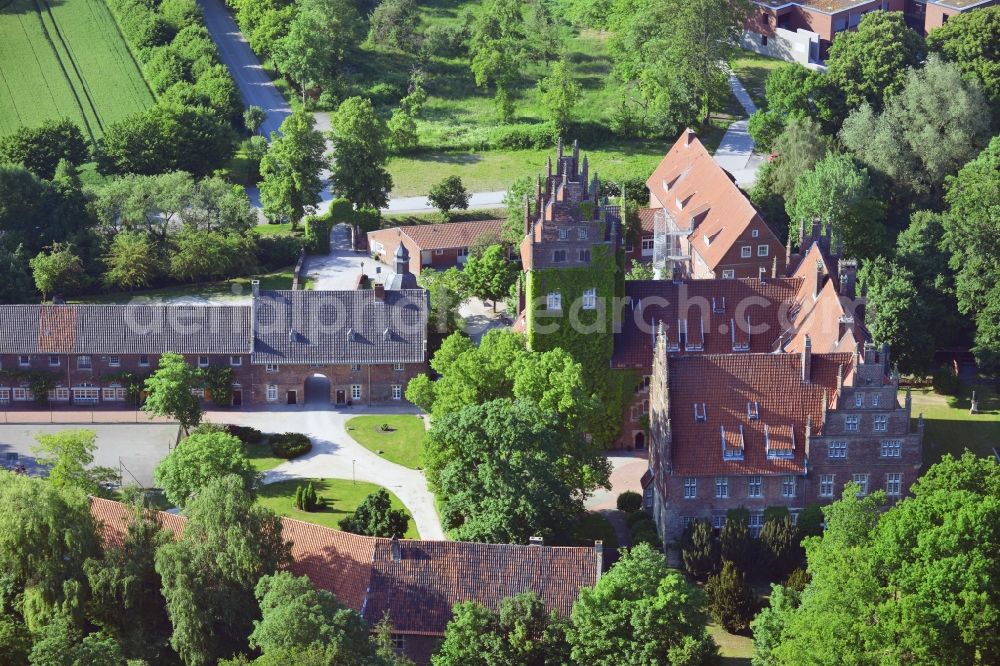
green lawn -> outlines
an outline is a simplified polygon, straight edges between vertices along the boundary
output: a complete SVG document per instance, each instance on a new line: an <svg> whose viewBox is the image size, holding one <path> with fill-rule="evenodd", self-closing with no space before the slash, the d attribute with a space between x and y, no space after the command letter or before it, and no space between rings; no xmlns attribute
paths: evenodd
<svg viewBox="0 0 1000 666"><path fill-rule="evenodd" d="M236 300L247 297L250 293L250 280L259 278L261 289L274 290L287 290L291 288L293 276L293 266L280 271L256 276L241 277L216 282L180 285L148 290L125 293L121 292L83 296L73 302L84 303L128 303L138 298L148 299L154 302L185 297L196 298L211 298L217 301ZM304 288L311 289L314 281L308 280Z"/></svg>
<svg viewBox="0 0 1000 666"><path fill-rule="evenodd" d="M731 634L714 622L708 625L708 632L719 646L722 666L749 666L752 653L753 641L749 637Z"/></svg>
<svg viewBox="0 0 1000 666"><path fill-rule="evenodd" d="M9 133L22 125L36 125L46 119L67 117L77 122L90 138L100 137L107 124L153 104L154 98L103 0L11 0L0 4L0 110L0 136Z"/></svg>
<svg viewBox="0 0 1000 666"><path fill-rule="evenodd" d="M387 166L394 180L393 196L413 196L427 193L432 185L451 175L460 176L466 188L472 192L506 190L515 179L525 176L535 177L544 171L547 157L554 155L554 149L529 150L474 152L430 152L392 158ZM603 181L648 174L660 161L671 145L665 141L652 141L646 142L626 141L593 149L585 145L580 148L587 155L592 175L596 171Z"/></svg>
<svg viewBox="0 0 1000 666"><path fill-rule="evenodd" d="M765 90L765 80L771 71L788 63L782 60L749 52L743 52L740 56L734 59L731 64L735 74L750 95L755 105L762 108L766 105Z"/></svg>
<svg viewBox="0 0 1000 666"><path fill-rule="evenodd" d="M618 548L618 540L614 527L607 518L596 512L589 512L583 515L578 524L575 537L579 546L593 546L595 540L602 540L604 548Z"/></svg>
<svg viewBox="0 0 1000 666"><path fill-rule="evenodd" d="M407 214L389 214L382 217L381 228L389 228L399 226L408 226L426 224L437 224L443 222L439 212L431 213ZM502 220L507 218L506 208L496 208L494 209L482 209L453 212L448 221L453 222L488 220Z"/></svg>
<svg viewBox="0 0 1000 666"><path fill-rule="evenodd" d="M259 503L284 516L334 529L339 529L338 522L356 509L359 504L370 494L379 490L380 486L375 484L336 479L311 479L321 502L326 502L318 512L303 512L294 508L294 496L296 487L308 482L308 480L290 480L261 486L258 491ZM411 517L405 537L415 539L419 537L414 523ZM393 509L406 509L396 496L390 492Z"/></svg>
<svg viewBox="0 0 1000 666"><path fill-rule="evenodd" d="M274 456L268 440L266 439L259 443L247 445L247 455L255 469L260 472L264 472L274 468L286 461L286 459Z"/></svg>
<svg viewBox="0 0 1000 666"><path fill-rule="evenodd" d="M423 447L426 433L423 420L415 415L369 415L354 417L347 422L346 427L350 436L363 446L390 461L414 469L420 469L423 465ZM383 432L379 427L387 423L392 430Z"/></svg>
<svg viewBox="0 0 1000 666"><path fill-rule="evenodd" d="M984 386L962 388L958 396L947 396L935 393L930 389L917 389L912 392L912 414L914 427L919 414L923 414L925 422L924 453L924 466L928 466L939 460L946 452L958 457L966 447L981 456L992 455L991 447L1000 447L1000 397L994 389ZM974 388L979 399L980 414L969 414L971 393ZM901 390L899 398L902 403L906 392Z"/></svg>

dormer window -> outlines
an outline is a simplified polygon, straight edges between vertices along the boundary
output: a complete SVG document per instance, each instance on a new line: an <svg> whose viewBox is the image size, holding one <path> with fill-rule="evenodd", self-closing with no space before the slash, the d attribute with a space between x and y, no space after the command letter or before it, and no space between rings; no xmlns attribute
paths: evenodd
<svg viewBox="0 0 1000 666"><path fill-rule="evenodd" d="M670 185L668 181L666 179L662 180L662 186L665 193L669 193L670 189Z"/></svg>
<svg viewBox="0 0 1000 666"><path fill-rule="evenodd" d="M730 447L726 438L726 434L724 426L720 426L720 431L723 455L723 460L743 460L744 456L744 445L743 428L740 424L739 431L739 441L737 446Z"/></svg>
<svg viewBox="0 0 1000 666"><path fill-rule="evenodd" d="M700 403L700 407L698 403L693 403L694 409L694 416L695 422L707 422L707 407L706 403Z"/></svg>
<svg viewBox="0 0 1000 666"><path fill-rule="evenodd" d="M679 197L675 200L677 208L683 210L684 206L684 203Z"/></svg>
<svg viewBox="0 0 1000 666"><path fill-rule="evenodd" d="M759 420L760 417L759 404L757 401L747 401L747 412L749 420Z"/></svg>
<svg viewBox="0 0 1000 666"><path fill-rule="evenodd" d="M764 429L764 433L765 447L767 458L772 459L790 459L794 457L794 439L791 447L772 448L770 444L769 431L768 427L765 424Z"/></svg>

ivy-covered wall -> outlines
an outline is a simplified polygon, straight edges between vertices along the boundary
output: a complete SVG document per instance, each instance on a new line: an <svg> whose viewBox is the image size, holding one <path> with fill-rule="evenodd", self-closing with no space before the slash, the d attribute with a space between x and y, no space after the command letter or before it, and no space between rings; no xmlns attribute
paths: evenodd
<svg viewBox="0 0 1000 666"><path fill-rule="evenodd" d="M595 422L588 425L588 431L605 446L611 446L619 436L621 425L621 416L640 380L637 372L626 370L611 370L610 363L614 348L614 330L615 302L623 290L622 256L620 252L614 254L607 245L595 245L592 250L590 267L532 269L525 276L525 310L528 347L534 351L545 351L560 347L581 363L590 390L597 395L601 408ZM546 297L550 292L560 292L561 312L546 311ZM584 290L596 289L597 307L593 310L584 310L582 306Z"/></svg>

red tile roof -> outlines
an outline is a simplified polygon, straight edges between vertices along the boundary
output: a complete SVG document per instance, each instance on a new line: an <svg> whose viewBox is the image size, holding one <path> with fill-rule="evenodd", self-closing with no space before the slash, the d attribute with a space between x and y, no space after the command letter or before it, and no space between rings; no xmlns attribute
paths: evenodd
<svg viewBox="0 0 1000 666"><path fill-rule="evenodd" d="M498 240L505 220L483 220L476 221L404 226L369 233L370 237L385 243L384 236L395 237L406 234L421 250L461 248L468 247L484 236Z"/></svg>
<svg viewBox="0 0 1000 666"><path fill-rule="evenodd" d="M802 359L800 354L745 354L672 356L669 360L670 420L672 438L672 469L675 474L707 476L715 475L790 474L804 472L805 429L809 418L813 436L821 433L823 392L831 402L836 393L838 370L846 377L852 372L853 354L811 354L810 382L802 383ZM742 426L743 460L725 460L723 456L723 431L730 449L740 438ZM793 450L790 458L768 458L766 440L772 450ZM750 419L747 403L756 403L760 419ZM695 405L704 406L706 420L698 421L695 417Z"/></svg>
<svg viewBox="0 0 1000 666"><path fill-rule="evenodd" d="M284 539L292 542L293 574L308 576L318 588L330 591L341 603L360 612L372 626L388 611L396 632L443 635L454 603L473 599L495 610L503 598L530 590L538 593L548 608L567 616L582 586L594 586L600 574L601 558L593 548L558 548L461 542L406 540L398 541L399 558L394 560L392 540L361 536L330 529L288 518L282 518ZM106 544L120 545L132 516L127 507L120 503L92 497L91 510ZM180 537L186 518L158 511L162 525Z"/></svg>
<svg viewBox="0 0 1000 666"><path fill-rule="evenodd" d="M755 221L762 232L758 242L781 245L777 237L761 218L754 207L733 181L729 174L718 165L694 133L689 129L682 134L647 180L648 189L674 221L679 230L690 230L689 241L692 249L702 257L709 269L714 270L748 227Z"/></svg>
<svg viewBox="0 0 1000 666"><path fill-rule="evenodd" d="M724 280L694 280L678 283L670 281L625 281L625 299L631 299L622 312L621 330L615 335L612 367L652 367L655 328L661 323L669 339L678 340L679 319L687 319L688 341L700 340L703 321L704 343L702 353L732 353L734 342L749 343L749 352L771 352L778 336L788 325L782 325L802 284L801 278L779 278L762 282L758 279ZM745 326L749 317L750 327Z"/></svg>

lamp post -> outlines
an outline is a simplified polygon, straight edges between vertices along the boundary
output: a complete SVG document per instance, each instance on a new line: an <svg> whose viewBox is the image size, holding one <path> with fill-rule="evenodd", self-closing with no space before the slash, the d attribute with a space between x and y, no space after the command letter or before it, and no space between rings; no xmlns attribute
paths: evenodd
<svg viewBox="0 0 1000 666"><path fill-rule="evenodd" d="M352 485L356 485L356 459L352 459Z"/></svg>

